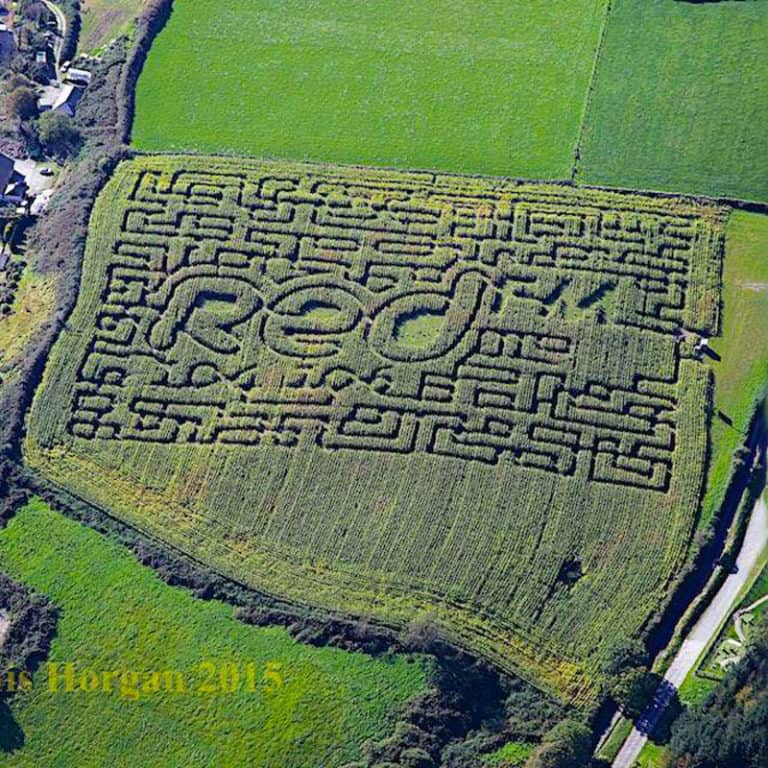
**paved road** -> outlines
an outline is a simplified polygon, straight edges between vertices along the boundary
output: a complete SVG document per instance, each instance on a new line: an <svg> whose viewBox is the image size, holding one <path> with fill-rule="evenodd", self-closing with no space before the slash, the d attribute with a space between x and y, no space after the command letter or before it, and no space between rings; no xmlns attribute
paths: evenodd
<svg viewBox="0 0 768 768"><path fill-rule="evenodd" d="M666 673L650 707L640 719L613 762L613 768L632 768L651 733L680 686L730 614L739 595L754 568L758 565L763 552L768 545L768 510L762 496L755 504L736 565L736 572L729 575L719 591L685 640Z"/></svg>

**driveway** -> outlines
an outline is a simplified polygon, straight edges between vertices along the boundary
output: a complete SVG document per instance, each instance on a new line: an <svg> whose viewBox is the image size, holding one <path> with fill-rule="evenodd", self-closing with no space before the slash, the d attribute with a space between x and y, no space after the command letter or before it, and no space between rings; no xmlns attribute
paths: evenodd
<svg viewBox="0 0 768 768"><path fill-rule="evenodd" d="M56 171L55 166L51 162L43 163L39 163L27 158L26 160L16 160L14 164L14 169L25 177L30 192L35 195L38 195L44 191L53 188L57 175L45 176L40 173L43 168L49 167Z"/></svg>

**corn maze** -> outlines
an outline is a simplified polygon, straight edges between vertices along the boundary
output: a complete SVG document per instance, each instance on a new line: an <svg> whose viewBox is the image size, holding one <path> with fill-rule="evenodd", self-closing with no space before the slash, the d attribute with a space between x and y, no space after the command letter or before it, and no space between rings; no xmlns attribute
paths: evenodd
<svg viewBox="0 0 768 768"><path fill-rule="evenodd" d="M522 645L550 636L548 652L581 665L587 654L560 625L576 598L558 585L558 571L574 555L599 574L587 597L605 611L608 598L594 599L622 574L605 562L604 541L587 543L588 525L572 541L546 544L567 483L579 485L587 520L597 499L609 499L653 525L654 509L665 514L655 572L627 586L627 596L659 589L684 554L667 550L676 532L691 528L703 471L704 438L700 436L709 380L694 356L694 340L718 330L721 231L718 211L688 202L459 177L274 163L175 158L142 158L123 164L99 204L85 269L88 278L68 333L60 341L33 410L27 458L64 487L123 513L116 479L109 490L110 469L120 468L158 502L139 501L141 523L174 540L173 519L158 512L161 497L176 503L180 529L227 541L227 554L204 550L215 565L228 566L249 547L277 553L273 569L247 575L256 585L285 596L354 612L360 605L335 589L356 580L387 578L401 595L420 594L419 605L450 604L496 627L493 653L518 667L552 666L550 656L528 661ZM486 535L473 543L476 558L500 535L509 543L484 556L503 562L505 547L536 572L530 597L513 599L523 574L489 562L487 583L474 562L475 582L437 549L458 525L468 506L484 507L478 489L502 481L513 494L487 504ZM421 542L432 563L391 551L375 523L383 489L407 509L421 493L428 498L410 524L430 528ZM468 479L459 500L429 489L431 469ZM333 501L320 489L324 466L340 473L358 489ZM330 560L320 587L302 579L310 549ZM291 516L298 501L284 502L280 489L294 482L314 508ZM499 651L497 640L506 632L517 635L517 647ZM363 519L357 541L349 541L350 516ZM556 689L559 683L535 668L528 674ZM468 646L489 632L463 628ZM393 472L371 480L364 463ZM550 546L553 554L534 567L534 555ZM520 534L523 517L541 532ZM454 523L442 533L434 528L440 516ZM527 484L543 495L525 503ZM65 410L45 406L47 401L69 403ZM323 534L306 533L325 519ZM645 620L641 610L626 625ZM263 496L249 489L264 483Z"/></svg>

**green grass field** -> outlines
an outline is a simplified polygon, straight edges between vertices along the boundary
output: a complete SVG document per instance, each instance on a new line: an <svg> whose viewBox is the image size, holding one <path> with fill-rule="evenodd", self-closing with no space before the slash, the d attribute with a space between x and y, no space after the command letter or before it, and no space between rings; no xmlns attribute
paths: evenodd
<svg viewBox="0 0 768 768"><path fill-rule="evenodd" d="M768 2L734 2L694 3L665 0L614 0L585 124L578 181L594 184L693 193L766 201L768 197L768 83L765 74L765 53L768 48Z"/></svg>
<svg viewBox="0 0 768 768"><path fill-rule="evenodd" d="M744 442L757 404L768 392L768 216L735 211L731 214L726 233L726 255L723 272L723 334L712 340L711 346L721 360L710 360L709 364L714 372L716 384L714 401L715 415L710 429L711 455L707 493L704 500L701 523L705 526L720 506L733 468L732 457L736 448Z"/></svg>
<svg viewBox="0 0 768 768"><path fill-rule="evenodd" d="M294 642L283 628L253 628L235 621L231 605L196 600L187 591L169 587L121 546L33 501L0 532L0 567L9 575L50 598L60 610L58 630L47 662L63 666L72 662L78 674L85 670L141 673L139 686L129 680L124 689L115 683L112 692L84 691L49 690L55 676L45 662L36 673L32 691L16 697L11 712L25 735L24 747L1 757L3 767L74 766L92 768L160 765L171 768L247 765L296 767L339 766L360 756L360 746L365 739L385 736L391 727L387 715L426 687L426 667L397 656L378 659L328 648L317 649ZM152 694L146 673L167 671L181 674L189 692L182 693L175 677L170 688ZM243 677L235 693L220 693L219 673L226 664L234 664ZM249 680L248 665L255 671Z"/></svg>
<svg viewBox="0 0 768 768"><path fill-rule="evenodd" d="M702 486L708 385L707 367L692 358L693 343L674 341L678 328L707 335L717 322L721 211L696 204L487 180L194 157L139 158L122 165L100 198L93 217L79 303L51 357L29 421L26 455L31 466L59 484L257 587L293 600L401 623L428 609L451 638L567 699L583 701L593 693L591 658L601 645L635 632L663 598L665 586L684 560ZM438 333L398 333L423 317L441 317ZM561 577L577 559L584 577L571 586Z"/></svg>
<svg viewBox="0 0 768 768"><path fill-rule="evenodd" d="M426 3L386 0L312 2L251 0L177 0L169 23L155 42L139 83L133 141L138 148L151 151L179 150L503 175L536 178L569 178L586 94L604 15L605 0L572 0L553 2L487 0L481 7L470 0L442 0Z"/></svg>
<svg viewBox="0 0 768 768"><path fill-rule="evenodd" d="M748 606L765 597L768 593L768 565L762 571L760 575L741 604L744 607ZM767 609L761 609L764 611Z"/></svg>

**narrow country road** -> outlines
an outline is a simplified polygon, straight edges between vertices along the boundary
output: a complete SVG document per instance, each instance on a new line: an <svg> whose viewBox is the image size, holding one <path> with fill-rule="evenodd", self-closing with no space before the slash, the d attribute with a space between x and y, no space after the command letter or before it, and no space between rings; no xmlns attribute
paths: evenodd
<svg viewBox="0 0 768 768"><path fill-rule="evenodd" d="M632 768L651 733L682 683L730 614L735 602L753 570L758 564L762 553L768 545L768 510L762 495L754 506L736 565L736 571L728 576L721 588L685 640L666 673L651 705L638 722L613 762L613 768Z"/></svg>
<svg viewBox="0 0 768 768"><path fill-rule="evenodd" d="M57 24L59 31L55 38L54 49L56 79L60 81L60 70L62 63L61 59L64 42L67 32L67 21L65 15L57 5L50 0L43 0L43 2L49 10L53 13L56 18Z"/></svg>

